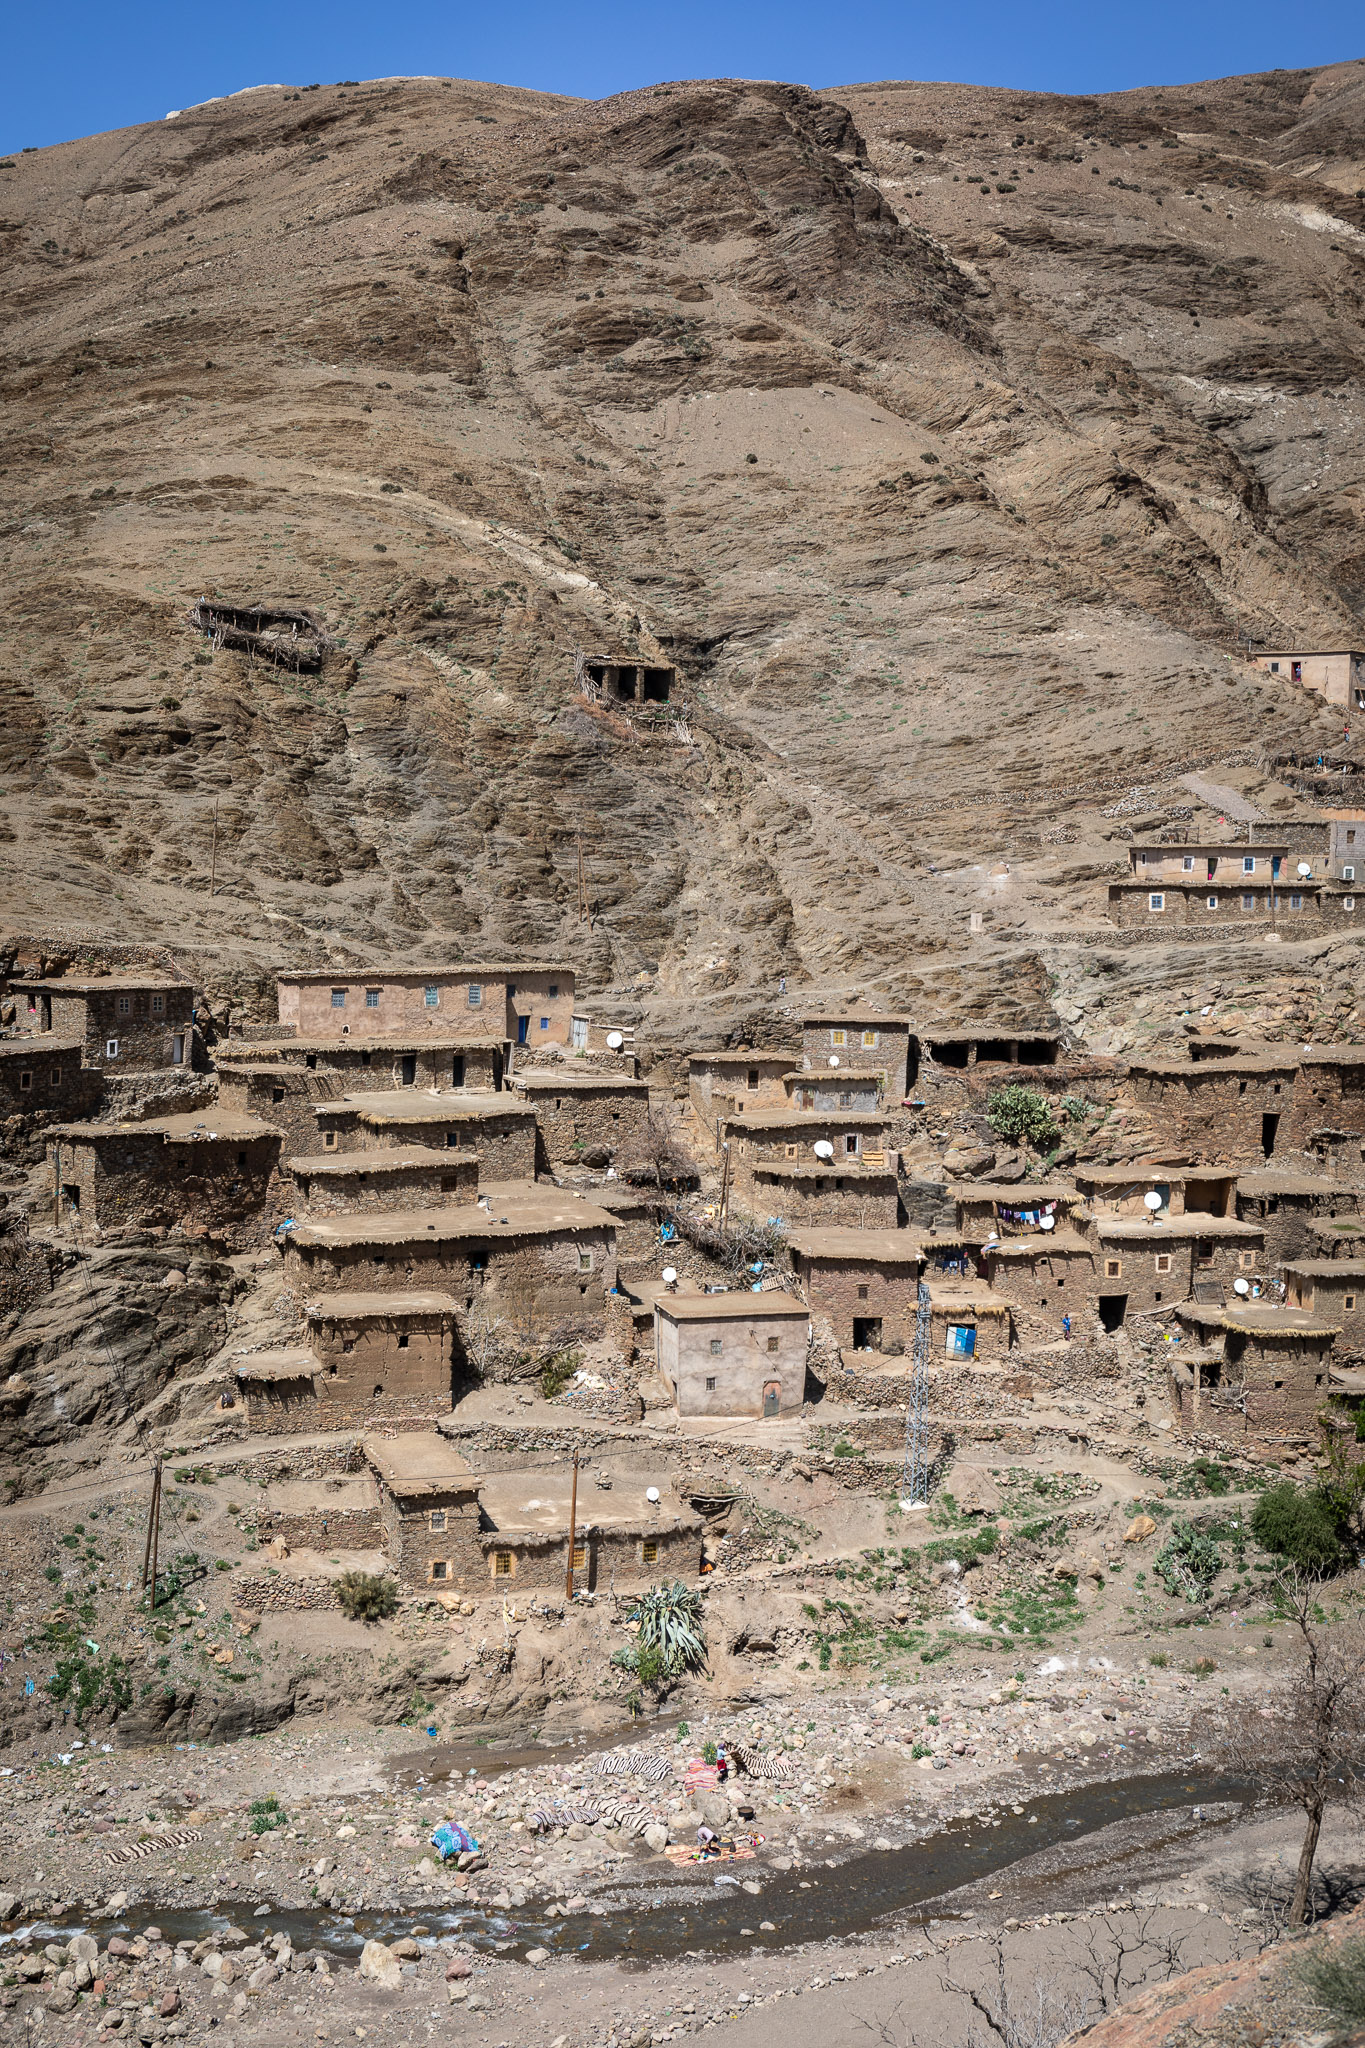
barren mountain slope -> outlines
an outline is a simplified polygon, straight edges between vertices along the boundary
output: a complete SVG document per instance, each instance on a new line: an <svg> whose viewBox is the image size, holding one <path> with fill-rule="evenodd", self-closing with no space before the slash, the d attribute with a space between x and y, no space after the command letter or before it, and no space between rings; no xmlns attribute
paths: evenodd
<svg viewBox="0 0 1365 2048"><path fill-rule="evenodd" d="M1040 829L1093 815L1133 786L1282 743L1340 742L1341 721L1245 670L1241 641L1358 642L1364 630L1360 286L1365 246L1365 64L1088 100L896 83L827 92L726 81L668 85L594 105L452 81L263 89L0 166L3 627L4 904L12 928L164 945L224 988L290 960L382 951L572 952L589 986L632 982L660 1025L693 1026L707 994L755 1024L778 982L863 984L919 1002L1042 999L1039 965L966 942L989 864L1033 860L1033 891L1007 936L1102 902L1103 843L1040 852ZM320 674L297 675L209 646L185 616L201 593L308 605L339 641ZM687 697L682 727L650 740L576 691L574 649L676 660ZM596 917L578 920L578 845Z"/></svg>

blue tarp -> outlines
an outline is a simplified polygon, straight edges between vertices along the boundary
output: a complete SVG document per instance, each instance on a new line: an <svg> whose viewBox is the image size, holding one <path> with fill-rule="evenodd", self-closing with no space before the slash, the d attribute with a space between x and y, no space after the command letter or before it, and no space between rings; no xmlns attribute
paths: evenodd
<svg viewBox="0 0 1365 2048"><path fill-rule="evenodd" d="M467 1829L457 1823L446 1822L437 1827L430 1838L432 1847L436 1847L444 1861L463 1853L478 1851L478 1842Z"/></svg>

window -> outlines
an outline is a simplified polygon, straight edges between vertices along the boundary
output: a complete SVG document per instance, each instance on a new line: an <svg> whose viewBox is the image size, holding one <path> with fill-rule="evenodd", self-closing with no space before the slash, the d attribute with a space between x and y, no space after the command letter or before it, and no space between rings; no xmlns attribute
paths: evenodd
<svg viewBox="0 0 1365 2048"><path fill-rule="evenodd" d="M1280 665L1278 661L1272 661L1269 665L1271 674L1278 674L1280 671Z"/></svg>
<svg viewBox="0 0 1365 2048"><path fill-rule="evenodd" d="M1164 911L1164 893L1153 893L1149 895L1149 911L1156 912Z"/></svg>
<svg viewBox="0 0 1365 2048"><path fill-rule="evenodd" d="M512 1552L508 1550L498 1550L493 1553L493 1573L495 1577L505 1577L514 1575L515 1560Z"/></svg>
<svg viewBox="0 0 1365 2048"><path fill-rule="evenodd" d="M1244 911L1252 911L1255 907L1255 898L1253 893L1243 893L1241 899L1241 906Z"/></svg>
<svg viewBox="0 0 1365 2048"><path fill-rule="evenodd" d="M398 1336L397 1343L397 1348L401 1350L405 1350L409 1348L410 1342L410 1337L408 1333L403 1333ZM363 1179L369 1176L362 1176Z"/></svg>
<svg viewBox="0 0 1365 2048"><path fill-rule="evenodd" d="M346 989L333 987L331 991L331 1008L344 1008L346 1001Z"/></svg>
<svg viewBox="0 0 1365 2048"><path fill-rule="evenodd" d="M272 1103L277 1104L284 1100L285 1092L283 1086L272 1087Z"/></svg>
<svg viewBox="0 0 1365 2048"><path fill-rule="evenodd" d="M1303 906L1303 898L1301 894L1293 893L1290 897L1290 906L1291 910L1300 910Z"/></svg>
<svg viewBox="0 0 1365 2048"><path fill-rule="evenodd" d="M859 1285L857 1288L857 1298L860 1300L866 1300L869 1296L869 1289L867 1285Z"/></svg>
<svg viewBox="0 0 1365 2048"><path fill-rule="evenodd" d="M431 1580L445 1580L448 1575L448 1563L443 1560L436 1560L431 1562L430 1571Z"/></svg>
<svg viewBox="0 0 1365 2048"><path fill-rule="evenodd" d="M758 1069L748 1069L746 1076L746 1090L758 1090L760 1079Z"/></svg>
<svg viewBox="0 0 1365 2048"><path fill-rule="evenodd" d="M467 987L467 1005L471 1008L477 1008L482 1006L483 990L481 985L472 984ZM502 1556L505 1553L497 1553Z"/></svg>
<svg viewBox="0 0 1365 2048"><path fill-rule="evenodd" d="M325 1149L335 1149L337 1144L337 1133L334 1130L323 1133L323 1143Z"/></svg>
<svg viewBox="0 0 1365 2048"><path fill-rule="evenodd" d="M1354 881L1354 865L1348 865L1343 867L1342 872L1342 880Z"/></svg>
<svg viewBox="0 0 1365 2048"><path fill-rule="evenodd" d="M434 1008L439 1006L439 988L435 985L424 985L424 1006L428 1008Z"/></svg>
<svg viewBox="0 0 1365 2048"><path fill-rule="evenodd" d="M1244 1271L1254 1270L1256 1262L1256 1255L1254 1251L1246 1250L1239 1252L1238 1261L1239 1268Z"/></svg>
<svg viewBox="0 0 1365 2048"><path fill-rule="evenodd" d="M1242 871L1244 875L1253 875L1255 871L1256 865L1255 858L1250 856L1245 856L1242 862Z"/></svg>
<svg viewBox="0 0 1365 2048"><path fill-rule="evenodd" d="M707 1376L705 1379L705 1388L707 1392L715 1391L717 1383L715 1376Z"/></svg>
<svg viewBox="0 0 1365 2048"><path fill-rule="evenodd" d="M832 1029L829 1034L831 1047L844 1047L847 1043L847 1031L840 1029Z"/></svg>
<svg viewBox="0 0 1365 2048"><path fill-rule="evenodd" d="M861 1037L861 1043L864 1048L876 1048L879 1044L879 1032L875 1030L864 1030Z"/></svg>
<svg viewBox="0 0 1365 2048"><path fill-rule="evenodd" d="M858 1154L860 1141L857 1133L846 1133L844 1141L846 1155L854 1156Z"/></svg>
<svg viewBox="0 0 1365 2048"><path fill-rule="evenodd" d="M548 995L550 999L556 999L559 994L559 984L551 983L548 988Z"/></svg>
<svg viewBox="0 0 1365 2048"><path fill-rule="evenodd" d="M1217 909L1219 900L1217 895L1211 894L1206 899L1206 905L1210 910Z"/></svg>
<svg viewBox="0 0 1365 2048"><path fill-rule="evenodd" d="M1354 1311L1356 1304L1356 1296L1353 1294L1346 1294L1343 1301L1343 1306L1346 1311Z"/></svg>
<svg viewBox="0 0 1365 2048"><path fill-rule="evenodd" d="M51 1069L49 1079L49 1085L53 1087L57 1087L61 1085L62 1077L62 1070L59 1066Z"/></svg>
<svg viewBox="0 0 1365 2048"><path fill-rule="evenodd" d="M585 1569L587 1562L587 1547L585 1542L575 1542L572 1555L572 1567L576 1572Z"/></svg>
<svg viewBox="0 0 1365 2048"><path fill-rule="evenodd" d="M1165 1274L1171 1271L1172 1263L1170 1254L1156 1254L1154 1261L1155 1269L1157 1273Z"/></svg>
<svg viewBox="0 0 1365 2048"><path fill-rule="evenodd" d="M110 1059L116 1059L119 1055L120 1046L117 1037L106 1040L106 1057Z"/></svg>
<svg viewBox="0 0 1365 2048"><path fill-rule="evenodd" d="M579 1249L577 1254L578 1260L578 1269L580 1273L591 1273L593 1269L593 1252L589 1249Z"/></svg>
<svg viewBox="0 0 1365 2048"><path fill-rule="evenodd" d="M379 1008L381 991L377 988L367 988L365 992L365 1006L370 1009Z"/></svg>
<svg viewBox="0 0 1365 2048"><path fill-rule="evenodd" d="M1182 870L1185 872L1193 872L1195 864L1193 856L1187 856L1182 858Z"/></svg>
<svg viewBox="0 0 1365 2048"><path fill-rule="evenodd" d="M1120 1278L1122 1273L1122 1262L1118 1259L1107 1259L1105 1265L1105 1272L1106 1278Z"/></svg>
<svg viewBox="0 0 1365 2048"><path fill-rule="evenodd" d="M787 1144L784 1148L786 1158L790 1160L795 1160L798 1156L798 1147L794 1144Z"/></svg>
<svg viewBox="0 0 1365 2048"><path fill-rule="evenodd" d="M710 1352L712 1356L718 1356L722 1354L723 1345L721 1339L717 1338L710 1339Z"/></svg>
<svg viewBox="0 0 1365 2048"><path fill-rule="evenodd" d="M643 1539L642 1544L642 1562L647 1565L657 1565L659 1558L659 1541L655 1539Z"/></svg>
<svg viewBox="0 0 1365 2048"><path fill-rule="evenodd" d="M547 1032L550 1027L550 1020L548 1016L542 1016L540 1019L540 1029Z"/></svg>
<svg viewBox="0 0 1365 2048"><path fill-rule="evenodd" d="M22 1092L31 1091L33 1084L33 1074L31 1070L20 1071L19 1080L19 1087Z"/></svg>
<svg viewBox="0 0 1365 2048"><path fill-rule="evenodd" d="M432 1509L429 1514L429 1528L434 1533L445 1533L447 1528L447 1511L443 1509Z"/></svg>
<svg viewBox="0 0 1365 2048"><path fill-rule="evenodd" d="M120 1017L125 1017L131 1014L131 999L126 996L119 996L116 1001L117 1012Z"/></svg>
<svg viewBox="0 0 1365 2048"><path fill-rule="evenodd" d="M1356 833L1353 828L1347 830L1345 837L1347 846L1353 846L1356 842Z"/></svg>
<svg viewBox="0 0 1365 2048"><path fill-rule="evenodd" d="M1344 897L1342 901L1343 910L1349 912L1353 912L1355 907L1355 899L1353 895Z"/></svg>
<svg viewBox="0 0 1365 2048"><path fill-rule="evenodd" d="M153 1015L159 1016L164 1014L164 996L155 993L151 999L151 1010Z"/></svg>
<svg viewBox="0 0 1365 2048"><path fill-rule="evenodd" d="M780 1339L776 1336L769 1336L767 1340L767 1350L769 1354L776 1354L779 1350Z"/></svg>

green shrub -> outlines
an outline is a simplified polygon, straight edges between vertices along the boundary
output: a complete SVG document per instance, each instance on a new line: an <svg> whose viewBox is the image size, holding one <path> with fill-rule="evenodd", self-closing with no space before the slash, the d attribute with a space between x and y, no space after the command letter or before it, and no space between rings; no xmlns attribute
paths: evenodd
<svg viewBox="0 0 1365 2048"><path fill-rule="evenodd" d="M1225 1495L1229 1490L1229 1480L1225 1469L1214 1461L1206 1457L1201 1457L1195 1460L1191 1469L1206 1493L1216 1496Z"/></svg>
<svg viewBox="0 0 1365 2048"><path fill-rule="evenodd" d="M350 1569L336 1581L338 1603L349 1618L368 1623L388 1618L396 1611L399 1603L398 1588L393 1579L381 1574L372 1574Z"/></svg>
<svg viewBox="0 0 1365 2048"><path fill-rule="evenodd" d="M1252 1531L1259 1545L1297 1568L1314 1575L1326 1575L1346 1562L1347 1556L1340 1510L1334 1500L1320 1487L1300 1489L1287 1480L1261 1494L1252 1516Z"/></svg>
<svg viewBox="0 0 1365 2048"><path fill-rule="evenodd" d="M1355 1438L1357 1442L1365 1441L1365 1403L1357 1410L1355 1416Z"/></svg>
<svg viewBox="0 0 1365 2048"><path fill-rule="evenodd" d="M1195 1603L1203 1598L1221 1568L1221 1558L1216 1541L1187 1520L1177 1519L1172 1524L1166 1541L1153 1560L1153 1567L1171 1595Z"/></svg>
<svg viewBox="0 0 1365 2048"><path fill-rule="evenodd" d="M252 1802L249 1808L249 1825L253 1834L259 1836L287 1825L289 1816L280 1808L277 1796L272 1794L262 1799Z"/></svg>
<svg viewBox="0 0 1365 2048"><path fill-rule="evenodd" d="M702 1744L701 1751L702 1762L707 1765L715 1765L718 1759L717 1745L712 1740L707 1740Z"/></svg>
<svg viewBox="0 0 1365 2048"><path fill-rule="evenodd" d="M1365 2022L1365 1936L1341 1941L1334 1949L1321 1948L1297 1960L1294 1972L1316 2002L1338 2019L1354 2027Z"/></svg>
<svg viewBox="0 0 1365 2048"><path fill-rule="evenodd" d="M572 1351L564 1351L554 1355L544 1366L541 1373L541 1387L544 1398L549 1401L557 1398L569 1385L582 1364L581 1355Z"/></svg>
<svg viewBox="0 0 1365 2048"><path fill-rule="evenodd" d="M992 1130L1014 1144L1024 1139L1039 1149L1054 1142L1059 1135L1049 1102L1040 1094L1017 1084L1010 1084L991 1092L987 1100L986 1119Z"/></svg>

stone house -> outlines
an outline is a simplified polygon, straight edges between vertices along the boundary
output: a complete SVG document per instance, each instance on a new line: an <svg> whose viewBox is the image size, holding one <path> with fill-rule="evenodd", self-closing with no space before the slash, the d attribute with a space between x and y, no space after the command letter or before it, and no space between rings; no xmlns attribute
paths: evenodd
<svg viewBox="0 0 1365 2048"><path fill-rule="evenodd" d="M231 1386L220 1398L220 1410L238 1409L243 1417L245 1429L252 1434L290 1434L326 1426L320 1422L319 1361L307 1346L288 1346L246 1354L232 1367Z"/></svg>
<svg viewBox="0 0 1365 2048"><path fill-rule="evenodd" d="M1147 882L1114 882L1108 888L1108 915L1115 924L1128 928L1145 925L1157 933L1169 927L1236 922L1267 924L1292 940L1297 924L1308 926L1315 920L1350 926L1358 915L1365 916L1365 885L1359 899L1351 882L1340 888L1328 879L1291 875L1279 883L1256 886L1244 881L1231 886L1181 880L1165 881L1155 887Z"/></svg>
<svg viewBox="0 0 1365 2048"><path fill-rule="evenodd" d="M1160 1143L1213 1162L1273 1157L1280 1140L1281 1125L1292 1104L1297 1068L1294 1054L1197 1060L1159 1059L1131 1062L1128 1074L1135 1103Z"/></svg>
<svg viewBox="0 0 1365 2048"><path fill-rule="evenodd" d="M1350 1179L1360 1178L1359 1167L1365 1160L1365 1046L1338 1043L1302 1049L1298 1054L1298 1074L1286 1137L1290 1147L1331 1162L1334 1173L1345 1169ZM1359 1156L1352 1161L1353 1148Z"/></svg>
<svg viewBox="0 0 1365 2048"><path fill-rule="evenodd" d="M39 1038L0 1039L0 1118L80 1119L91 1115L100 1103L104 1087L102 1070L82 1066L83 1041L76 1037L53 1034Z"/></svg>
<svg viewBox="0 0 1365 2048"><path fill-rule="evenodd" d="M788 1294L736 1292L708 1295L664 1294L655 1298L655 1370L668 1388L679 1415L772 1417L800 1412L804 1404L810 1318L808 1304Z"/></svg>
<svg viewBox="0 0 1365 2048"><path fill-rule="evenodd" d="M1365 882L1365 811L1349 809L1327 809L1322 814L1327 823L1328 837L1327 868L1332 879L1344 883Z"/></svg>
<svg viewBox="0 0 1365 2048"><path fill-rule="evenodd" d="M1293 1174L1286 1172L1254 1172L1236 1177L1236 1214L1244 1221L1256 1223L1265 1234L1265 1261L1272 1270L1290 1259L1315 1256L1320 1239L1315 1225L1349 1209L1359 1210L1361 1190L1326 1177Z"/></svg>
<svg viewBox="0 0 1365 2048"><path fill-rule="evenodd" d="M992 1295L1008 1304L1016 1320L1040 1319L1050 1335L1061 1335L1063 1316L1070 1315L1077 1330L1075 1319L1097 1301L1096 1248L1073 1230L1059 1229L1046 1236L1042 1233L1001 1240L982 1249L981 1258Z"/></svg>
<svg viewBox="0 0 1365 2048"><path fill-rule="evenodd" d="M736 1195L736 1205L760 1219L776 1219L789 1229L842 1227L859 1230L895 1231L900 1223L900 1195L895 1153L890 1153L881 1164L870 1164L871 1154L854 1163L813 1161L808 1165L775 1159L755 1161L743 1192Z"/></svg>
<svg viewBox="0 0 1365 2048"><path fill-rule="evenodd" d="M585 659L582 668L583 679L597 698L610 703L663 706L669 704L677 693L678 679L674 666L657 663L642 663L637 658L596 655Z"/></svg>
<svg viewBox="0 0 1365 2048"><path fill-rule="evenodd" d="M218 1061L220 1074L226 1066L239 1073L253 1066L303 1068L322 1077L335 1077L343 1093L348 1087L361 1092L393 1089L446 1090L497 1093L503 1085L510 1057L510 1042L504 1038L467 1036L458 1038L414 1033L380 1039L308 1038L229 1039L226 1058Z"/></svg>
<svg viewBox="0 0 1365 2048"><path fill-rule="evenodd" d="M851 1110L872 1113L882 1108L885 1098L885 1074L880 1070L855 1070L852 1066L830 1071L812 1067L790 1071L782 1076L788 1106L805 1113L815 1112L825 1114Z"/></svg>
<svg viewBox="0 0 1365 2048"><path fill-rule="evenodd" d="M388 1149L358 1152L328 1152L289 1158L287 1168L297 1187L298 1202L313 1216L401 1211L475 1204L479 1193L479 1155L470 1149L437 1150L423 1146L397 1146Z"/></svg>
<svg viewBox="0 0 1365 2048"><path fill-rule="evenodd" d="M513 962L425 967L378 966L361 975L335 970L309 970L281 975L277 983L279 1023L301 1038L352 1036L379 1040L409 1032L431 1032L449 1038L489 1036L510 1040L514 1047L569 1043L574 1007L574 969L557 963Z"/></svg>
<svg viewBox="0 0 1365 2048"><path fill-rule="evenodd" d="M802 1166L825 1179L865 1167L895 1176L898 1158L885 1144L890 1125L887 1115L850 1111L827 1116L788 1109L742 1112L721 1121L722 1145L728 1146L731 1194L736 1203L754 1213L770 1214L766 1199L760 1193L755 1178L761 1168L777 1166L785 1171Z"/></svg>
<svg viewBox="0 0 1365 2048"><path fill-rule="evenodd" d="M986 1027L968 1030L926 1029L920 1033L919 1046L922 1067L959 1070L983 1065L1005 1064L1032 1067L1048 1067L1056 1065L1062 1042L1057 1034L1043 1029L1021 1031L1016 1027Z"/></svg>
<svg viewBox="0 0 1365 2048"><path fill-rule="evenodd" d="M1241 842L1192 842L1132 844L1129 849L1129 881L1148 888L1177 884L1193 888L1215 886L1222 893L1269 884L1294 871L1288 837Z"/></svg>
<svg viewBox="0 0 1365 2048"><path fill-rule="evenodd" d="M903 1016L861 1010L857 1005L835 1007L806 1014L801 1019L802 1042L800 1066L805 1069L829 1072L833 1060L858 1072L880 1074L885 1099L896 1104L904 1098L915 1072L910 1021Z"/></svg>
<svg viewBox="0 0 1365 2048"><path fill-rule="evenodd" d="M873 1352L894 1356L913 1350L919 1280L924 1260L918 1237L908 1231L864 1231L846 1228L798 1229L789 1234L788 1246L793 1272L813 1318L829 1321L842 1353Z"/></svg>
<svg viewBox="0 0 1365 2048"><path fill-rule="evenodd" d="M958 1231L969 1244L981 1245L1000 1238L1033 1235L1041 1229L1065 1229L1079 1198L1073 1188L1061 1182L1002 1184L963 1182L949 1185L948 1197L956 1206Z"/></svg>
<svg viewBox="0 0 1365 2048"><path fill-rule="evenodd" d="M1136 1218L1178 1216L1193 1212L1221 1217L1235 1213L1236 1175L1201 1166L1187 1167L1152 1161L1109 1167L1077 1164L1072 1173L1092 1217L1119 1216ZM1146 1198L1153 1192L1160 1196L1160 1206L1150 1210Z"/></svg>
<svg viewBox="0 0 1365 2048"><path fill-rule="evenodd" d="M125 1225L211 1235L232 1243L250 1243L260 1236L282 1141L278 1130L253 1118L209 1108L135 1123L64 1124L49 1131L47 1148L54 1217L58 1222L77 1217L86 1228L116 1229Z"/></svg>
<svg viewBox="0 0 1365 2048"><path fill-rule="evenodd" d="M1236 1281L1267 1277L1264 1236L1260 1226L1230 1218L1187 1213L1154 1223L1146 1218L1098 1217L1090 1221L1086 1234L1095 1247L1096 1306L1102 1326L1107 1332L1119 1329L1131 1315L1168 1309L1190 1298L1216 1303L1232 1299Z"/></svg>
<svg viewBox="0 0 1365 2048"><path fill-rule="evenodd" d="M929 1285L931 1314L930 1357L959 1362L979 1361L992 1362L1006 1358L1012 1344L1012 1314L1009 1302L979 1282L974 1285Z"/></svg>
<svg viewBox="0 0 1365 2048"><path fill-rule="evenodd" d="M1351 712L1365 707L1365 653L1355 650L1305 650L1259 654L1251 657L1252 664L1264 672L1301 686L1318 694L1327 702Z"/></svg>
<svg viewBox="0 0 1365 2048"><path fill-rule="evenodd" d="M456 1325L459 1305L453 1296L437 1293L359 1292L330 1294L307 1304L308 1345L246 1354L232 1367L237 1393L245 1405L247 1428L253 1433L294 1433L304 1430L325 1431L384 1423L407 1427L414 1419L432 1421L450 1411L463 1384L464 1372Z"/></svg>
<svg viewBox="0 0 1365 2048"><path fill-rule="evenodd" d="M535 1179L538 1135L535 1111L529 1104L504 1093L492 1096L453 1093L434 1095L387 1092L371 1095L348 1095L315 1105L316 1137L308 1153L372 1151L400 1146L477 1152L484 1178L502 1181Z"/></svg>
<svg viewBox="0 0 1365 2048"><path fill-rule="evenodd" d="M1283 1275L1286 1286L1285 1306L1338 1326L1340 1334L1334 1349L1334 1363L1365 1357L1365 1259L1334 1261L1306 1258L1284 1262Z"/></svg>
<svg viewBox="0 0 1365 2048"><path fill-rule="evenodd" d="M1187 1352L1183 1345L1171 1363L1171 1398L1175 1418L1182 1428L1235 1442L1252 1435L1270 1442L1306 1442L1316 1436L1319 1413L1328 1397L1332 1347L1339 1327L1295 1309L1253 1305L1223 1308L1187 1302L1175 1314L1197 1347Z"/></svg>
<svg viewBox="0 0 1365 2048"><path fill-rule="evenodd" d="M696 1577L702 1562L703 1516L676 1495L662 1476L652 1486L659 1500L649 1500L650 1484L637 1477L615 1483L608 1494L587 1490L581 1472L574 1528L574 1586L578 1594ZM479 1547L482 1553L482 1586L563 1594L567 1577L572 1490L571 1473L538 1471L490 1475L481 1483Z"/></svg>
<svg viewBox="0 0 1365 2048"><path fill-rule="evenodd" d="M335 1098L340 1092L340 1084L334 1077L316 1075L288 1062L223 1060L216 1063L219 1112L258 1118L282 1132L282 1144L279 1171L282 1178L289 1178L289 1155L307 1155L317 1144L315 1104Z"/></svg>
<svg viewBox="0 0 1365 2048"><path fill-rule="evenodd" d="M523 1071L514 1082L517 1094L533 1112L539 1135L536 1157L536 1171L556 1166L586 1166L595 1168L639 1158L646 1143L650 1103L648 1082L616 1075L562 1073L546 1075Z"/></svg>
<svg viewBox="0 0 1365 2048"><path fill-rule="evenodd" d="M462 1592L486 1592L488 1577L478 1539L481 1522L479 1499L480 1480L448 1441L435 1432L406 1431L391 1438L368 1438L364 1452L378 1484L383 1547L388 1564L401 1587L410 1592L446 1587Z"/></svg>
<svg viewBox="0 0 1365 2048"><path fill-rule="evenodd" d="M142 1073L193 1065L194 991L190 984L159 977L132 975L110 975L90 978L16 979L10 982L20 1030L40 1034L52 1033L62 1042L74 1040L80 1045L82 1065L112 1074Z"/></svg>
<svg viewBox="0 0 1365 2048"><path fill-rule="evenodd" d="M788 1093L784 1079L799 1057L788 1051L755 1051L747 1050L693 1054L689 1060L689 1101L702 1127L718 1139L721 1120L749 1109L779 1109L787 1107Z"/></svg>

